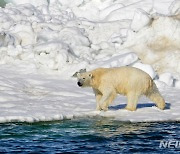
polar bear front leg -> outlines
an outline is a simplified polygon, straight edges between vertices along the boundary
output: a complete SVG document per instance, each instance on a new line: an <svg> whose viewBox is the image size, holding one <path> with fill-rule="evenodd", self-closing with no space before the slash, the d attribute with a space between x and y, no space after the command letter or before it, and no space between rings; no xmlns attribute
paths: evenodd
<svg viewBox="0 0 180 154"><path fill-rule="evenodd" d="M116 92L111 92L110 96L108 98L103 104L102 107L101 105L102 110L107 111L108 110L108 106L113 102L117 95Z"/></svg>
<svg viewBox="0 0 180 154"><path fill-rule="evenodd" d="M109 90L105 90L107 91L102 92L102 96L99 102L100 107L103 111L107 111L108 110L108 106L110 102L111 99L112 101L111 96L112 92Z"/></svg>
<svg viewBox="0 0 180 154"><path fill-rule="evenodd" d="M99 111L101 110L100 105L99 103L102 97L102 95L98 90L94 89L93 89L96 99L96 110Z"/></svg>
<svg viewBox="0 0 180 154"><path fill-rule="evenodd" d="M99 105L100 100L102 97L102 95L98 94L96 96L96 110L99 111L101 110L100 103Z"/></svg>

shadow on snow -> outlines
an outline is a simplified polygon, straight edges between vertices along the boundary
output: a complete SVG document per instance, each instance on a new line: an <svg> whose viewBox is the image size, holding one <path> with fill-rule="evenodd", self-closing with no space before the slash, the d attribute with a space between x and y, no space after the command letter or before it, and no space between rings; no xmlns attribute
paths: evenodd
<svg viewBox="0 0 180 154"><path fill-rule="evenodd" d="M157 106L153 103L146 103L144 104L137 104L137 108L147 108L148 107L149 108L155 106ZM122 109L126 107L126 104L119 104L121 105L111 106L108 108L111 110L117 110ZM166 105L165 110L170 109L171 105L170 103L166 103Z"/></svg>

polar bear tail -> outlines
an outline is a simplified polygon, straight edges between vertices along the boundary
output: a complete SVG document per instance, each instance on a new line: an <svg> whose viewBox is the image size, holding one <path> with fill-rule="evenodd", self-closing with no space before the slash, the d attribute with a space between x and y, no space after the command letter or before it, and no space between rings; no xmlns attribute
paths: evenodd
<svg viewBox="0 0 180 154"><path fill-rule="evenodd" d="M153 83L152 88L147 94L147 97L156 104L158 108L163 110L165 107L165 101L163 97L161 95L155 83L152 81L152 85Z"/></svg>

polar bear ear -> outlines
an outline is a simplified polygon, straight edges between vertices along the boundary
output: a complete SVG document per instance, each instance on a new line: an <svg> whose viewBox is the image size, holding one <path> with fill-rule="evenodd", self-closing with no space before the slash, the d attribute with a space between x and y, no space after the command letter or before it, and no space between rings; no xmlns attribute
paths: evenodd
<svg viewBox="0 0 180 154"><path fill-rule="evenodd" d="M78 79L80 77L80 73L78 71L77 76Z"/></svg>
<svg viewBox="0 0 180 154"><path fill-rule="evenodd" d="M90 72L89 77L92 78L93 78L93 76Z"/></svg>

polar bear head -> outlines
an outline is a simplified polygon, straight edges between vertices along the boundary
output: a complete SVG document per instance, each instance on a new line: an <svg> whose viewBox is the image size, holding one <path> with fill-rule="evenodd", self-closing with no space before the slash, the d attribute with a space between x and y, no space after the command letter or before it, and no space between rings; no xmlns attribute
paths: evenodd
<svg viewBox="0 0 180 154"><path fill-rule="evenodd" d="M82 87L86 87L90 86L91 81L92 77L92 74L90 72L86 72L84 73L78 73L77 75L78 83L77 81L78 86Z"/></svg>

